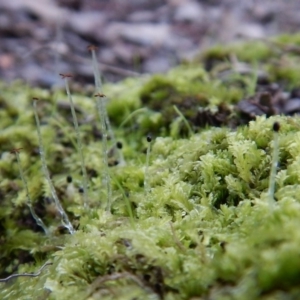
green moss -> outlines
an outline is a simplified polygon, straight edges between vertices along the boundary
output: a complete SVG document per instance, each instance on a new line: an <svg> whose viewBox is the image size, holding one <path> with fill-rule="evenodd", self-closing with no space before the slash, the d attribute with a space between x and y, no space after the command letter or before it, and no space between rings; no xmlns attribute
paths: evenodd
<svg viewBox="0 0 300 300"><path fill-rule="evenodd" d="M280 82L282 84L286 86L290 89L299 85L300 79L300 75L297 68L297 65L294 65L295 61L296 60L293 60L289 62L287 61L282 63L278 65L270 66L269 73L270 71L271 77L274 81ZM300 62L299 58L297 61Z"/></svg>
<svg viewBox="0 0 300 300"><path fill-rule="evenodd" d="M226 46L222 45L215 46L202 54L199 58L211 62L209 63L224 62L229 61L231 55L235 55L238 60L249 63L254 63L260 61L265 61L269 59L274 53L272 48L268 45L262 41L251 41L249 42L238 43Z"/></svg>
<svg viewBox="0 0 300 300"><path fill-rule="evenodd" d="M110 142L109 158L112 165L109 170L112 181L112 214L105 212L107 197L102 175L103 167L100 127L95 116L94 99L81 95L74 95L74 101L81 111L79 115L89 178L89 209L85 211L80 193L80 166L70 116L60 103L55 105L54 98L64 97L61 91L52 96L47 91L33 90L18 83L8 87L3 84L3 95L0 102L2 117L0 121L1 130L0 191L0 273L2 279L10 274L35 272L47 261L53 262L36 277L20 277L0 285L0 299L73 299L75 294L77 299L189 299L194 298L225 299L295 299L299 297L300 192L300 154L299 116L258 117L247 125L236 126L234 130L228 127L214 127L208 122L196 122L196 117L219 118L221 113L226 114L224 121L214 125L226 125L239 120L234 105L245 96L245 88L219 78L216 73L204 71L201 65L185 65L172 70L164 76L157 75L150 78L130 79L118 84L105 86L105 94L109 96L108 108L117 140L122 141L126 165L113 165L118 158ZM59 197L76 230L75 235L69 235L60 225L60 218L51 200L49 188L41 174L41 166L37 151L38 144L30 98L36 95L46 100L40 102L39 109L48 165ZM35 210L50 229L52 235L47 238L33 220L25 203L26 196L19 178L17 165L10 149L23 147L20 155ZM272 125L276 121L280 123L279 141L280 155L275 185L275 204L270 206L267 192L273 149ZM150 191L145 194L144 181L146 140L144 134L149 132L155 132L148 172ZM297 85L294 77L283 76L285 88ZM187 127L184 121L188 121L195 133L187 138ZM246 61L251 60L250 52L239 51ZM260 42L257 52L268 53ZM186 120L182 120L174 108L175 104ZM266 60L265 53L253 60ZM74 181L70 184L65 181L70 174Z"/></svg>
<svg viewBox="0 0 300 300"><path fill-rule="evenodd" d="M275 39L273 39L277 42L282 44L283 46L288 45L294 45L299 46L300 44L300 35L299 33L297 34L292 34L294 35L287 34L283 34Z"/></svg>
<svg viewBox="0 0 300 300"><path fill-rule="evenodd" d="M276 82L281 86L288 90L299 87L299 73L296 67L300 64L299 57L299 34L291 35L286 34L281 36L264 41L252 41L244 43L239 43L231 44L226 46L220 45L207 50L196 58L196 62L200 61L204 63L205 69L209 71L213 78L221 79L221 82L232 87L237 87L244 92L244 96L250 96L254 94L255 90L256 82L260 77L272 82Z"/></svg>

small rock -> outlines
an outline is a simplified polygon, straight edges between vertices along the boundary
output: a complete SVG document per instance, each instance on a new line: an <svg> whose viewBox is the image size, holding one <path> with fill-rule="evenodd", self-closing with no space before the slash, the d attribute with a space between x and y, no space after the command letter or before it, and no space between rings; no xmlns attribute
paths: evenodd
<svg viewBox="0 0 300 300"><path fill-rule="evenodd" d="M62 83L61 79L57 76L55 72L45 70L43 67L33 64L28 65L24 66L21 71L20 73L21 77L26 79L26 82L29 82L36 85L48 88L49 87L56 85L60 85Z"/></svg>
<svg viewBox="0 0 300 300"><path fill-rule="evenodd" d="M158 46L164 44L168 38L170 33L170 26L166 24L153 24L147 23L145 24L124 24L120 31L120 36L127 41L135 43L140 45L151 46Z"/></svg>
<svg viewBox="0 0 300 300"><path fill-rule="evenodd" d="M243 37L255 39L264 38L265 36L265 32L262 26L257 24L244 24L240 26L237 29L235 35L239 37Z"/></svg>
<svg viewBox="0 0 300 300"><path fill-rule="evenodd" d="M295 98L293 99L289 99L291 100L287 101L284 107L284 111L286 114L290 114L299 113L300 111L300 98Z"/></svg>
<svg viewBox="0 0 300 300"><path fill-rule="evenodd" d="M130 46L125 44L126 43L118 42L114 44L111 50L114 53L116 58L117 58L121 61L128 63L132 63L134 54Z"/></svg>
<svg viewBox="0 0 300 300"><path fill-rule="evenodd" d="M80 34L88 34L89 36L94 35L95 37L97 36L99 31L104 27L106 19L104 15L102 13L98 12L82 12L78 13L72 13L68 21L68 25L76 32Z"/></svg>
<svg viewBox="0 0 300 300"><path fill-rule="evenodd" d="M134 42L138 44L149 46L157 46L161 45L167 40L170 33L170 26L166 24L152 24L148 23L150 24L145 24L135 27L136 26L131 27L127 27L122 33L122 37L129 41Z"/></svg>
<svg viewBox="0 0 300 300"><path fill-rule="evenodd" d="M292 89L290 97L293 98L300 98L300 88L299 87L297 88Z"/></svg>
<svg viewBox="0 0 300 300"><path fill-rule="evenodd" d="M247 100L242 100L238 103L237 108L238 110L243 113L247 115L251 118L255 118L255 116L265 115L264 114L266 113L254 103L251 102Z"/></svg>
<svg viewBox="0 0 300 300"><path fill-rule="evenodd" d="M149 73L162 73L168 71L172 66L170 59L166 59L166 57L161 55L162 56L151 57L147 60L146 61L144 65L144 70Z"/></svg>
<svg viewBox="0 0 300 300"><path fill-rule="evenodd" d="M13 56L14 55L8 54L1 54L0 57L0 68L5 70L11 68L13 65L14 67L15 59Z"/></svg>
<svg viewBox="0 0 300 300"><path fill-rule="evenodd" d="M128 18L128 21L131 22L137 22L135 23L142 22L151 22L155 20L155 16L153 12L151 11L137 11L132 13L131 13Z"/></svg>
<svg viewBox="0 0 300 300"><path fill-rule="evenodd" d="M196 22L204 18L204 13L203 9L200 4L194 1L189 1L181 5L176 9L174 17L175 21L188 22Z"/></svg>

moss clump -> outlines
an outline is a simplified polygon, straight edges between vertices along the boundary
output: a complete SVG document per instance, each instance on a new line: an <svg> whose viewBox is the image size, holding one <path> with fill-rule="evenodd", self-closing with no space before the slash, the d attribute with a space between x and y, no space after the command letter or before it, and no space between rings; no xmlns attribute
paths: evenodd
<svg viewBox="0 0 300 300"><path fill-rule="evenodd" d="M226 46L220 45L208 50L199 56L196 61L204 62L205 68L213 74L218 77L225 72L233 74L233 79L242 81L247 84L247 80L236 75L241 73L248 78L255 71L262 77L267 78L272 82L277 82L289 89L299 85L299 72L297 72L296 67L299 63L299 34L293 35L283 35L279 37L270 39L266 41L252 41L245 43L239 43ZM226 79L230 78L227 73Z"/></svg>
<svg viewBox="0 0 300 300"><path fill-rule="evenodd" d="M214 71L208 72L197 66L184 65L174 69L164 76L127 80L116 85L105 85L105 94L112 97L107 107L115 130L116 139L121 142L126 164L119 165L114 145L109 141L110 172L112 187L112 201L111 214L105 211L107 196L103 181L102 134L95 116L94 102L90 97L74 94L74 101L80 109L79 118L89 179L89 210L84 210L82 195L79 190L81 180L80 167L71 118L62 107L66 107L64 92L59 91L52 95L46 91L27 88L18 83L10 87L2 85L3 95L1 105L9 109L1 111L0 205L0 273L2 278L14 273L34 273L47 261L52 261L36 278L21 277L1 284L0 299L72 299L75 294L78 299L186 299L205 297L209 299L294 299L300 296L299 280L300 272L299 258L300 194L300 154L299 116L259 116L245 126L235 105L247 95L248 89ZM42 98L39 108L48 166L59 198L76 230L71 236L61 227L58 213L54 206L47 183L41 175L36 132L30 100L33 95ZM20 154L34 208L51 231L50 237L46 237L30 215L15 159L9 152L13 148L23 148ZM272 129L274 122L280 122L279 141L280 153L275 185L275 203L270 205L268 190L274 143ZM150 191L145 192L144 181L146 140L145 133L151 131L161 135L154 139L147 177ZM282 89L296 88L295 82L286 76L286 83L282 83ZM196 133L187 138L186 120ZM175 104L185 119L173 109ZM197 123L197 115L203 123Z"/></svg>
<svg viewBox="0 0 300 300"><path fill-rule="evenodd" d="M232 110L230 105L238 102L242 95L240 90L233 87L227 87L219 81L210 81L207 73L199 66L186 65L175 68L166 76L158 75L154 76L145 84L140 93L140 98L144 106L160 115L159 120L155 126L147 125L156 133L162 135L172 135L173 137L177 134L181 136L187 136L187 129L182 122L175 134L174 132L174 120L179 117L174 106L182 113L196 132L201 127L208 125L220 126L222 124L228 124L232 118L230 115ZM171 125L173 122L173 129Z"/></svg>

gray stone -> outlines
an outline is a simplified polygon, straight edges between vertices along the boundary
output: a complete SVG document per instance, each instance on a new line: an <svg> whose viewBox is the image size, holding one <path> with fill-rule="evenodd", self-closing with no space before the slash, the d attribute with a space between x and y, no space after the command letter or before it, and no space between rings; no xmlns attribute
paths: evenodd
<svg viewBox="0 0 300 300"><path fill-rule="evenodd" d="M198 3L194 1L189 1L187 2L182 4L177 7L174 17L175 21L182 21L197 22L203 19L205 14L201 5Z"/></svg>

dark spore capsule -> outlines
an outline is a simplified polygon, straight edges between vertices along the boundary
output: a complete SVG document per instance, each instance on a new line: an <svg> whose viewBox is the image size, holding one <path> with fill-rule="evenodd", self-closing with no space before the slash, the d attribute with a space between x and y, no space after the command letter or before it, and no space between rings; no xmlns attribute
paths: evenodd
<svg viewBox="0 0 300 300"><path fill-rule="evenodd" d="M67 183L72 183L72 177L73 176L69 175L67 177Z"/></svg>
<svg viewBox="0 0 300 300"><path fill-rule="evenodd" d="M149 144L152 140L152 136L151 135L147 135L147 141Z"/></svg>
<svg viewBox="0 0 300 300"><path fill-rule="evenodd" d="M122 149L123 145L122 142L118 141L116 144L116 145L118 149Z"/></svg>
<svg viewBox="0 0 300 300"><path fill-rule="evenodd" d="M279 132L280 128L280 126L279 122L274 122L273 127L273 131L275 132Z"/></svg>

